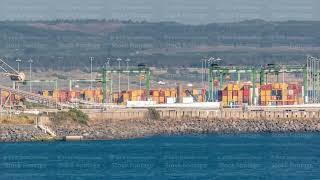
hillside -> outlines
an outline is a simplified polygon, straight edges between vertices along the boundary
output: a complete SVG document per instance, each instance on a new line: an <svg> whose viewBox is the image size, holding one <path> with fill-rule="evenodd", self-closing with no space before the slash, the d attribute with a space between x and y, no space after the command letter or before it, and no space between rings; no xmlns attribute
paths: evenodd
<svg viewBox="0 0 320 180"><path fill-rule="evenodd" d="M89 56L94 56L97 64L102 64L107 57L129 57L135 63L143 62L151 65L164 66L200 66L199 60L205 56L223 57L225 64L263 64L268 62L297 63L303 62L306 54L318 55L320 47L320 21L303 21L269 22L258 20L245 21L236 23L217 23L205 25L187 25L171 22L162 22L156 23L124 21L86 20L58 20L56 21L14 22L0 22L0 54L12 60L18 57L25 59L33 58L36 66L47 68L50 61L50 68L80 68L87 64Z"/></svg>

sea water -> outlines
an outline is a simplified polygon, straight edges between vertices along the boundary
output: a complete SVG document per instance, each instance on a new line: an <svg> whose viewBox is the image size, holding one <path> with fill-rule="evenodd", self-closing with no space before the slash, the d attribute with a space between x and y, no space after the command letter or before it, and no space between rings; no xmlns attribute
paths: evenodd
<svg viewBox="0 0 320 180"><path fill-rule="evenodd" d="M0 143L0 179L29 179L36 180L41 179L54 180L59 179L64 180L73 179L77 180L88 179L128 179L132 180L173 179L189 180L201 179L205 180L210 179L250 179L278 179L320 179L320 134L308 133L306 134L258 134L214 135L154 137L126 140L102 141L62 142L39 142L17 143Z"/></svg>

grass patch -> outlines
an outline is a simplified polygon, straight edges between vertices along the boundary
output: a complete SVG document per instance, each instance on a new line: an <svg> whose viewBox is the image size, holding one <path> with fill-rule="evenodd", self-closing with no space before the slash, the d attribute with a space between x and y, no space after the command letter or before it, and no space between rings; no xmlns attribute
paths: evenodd
<svg viewBox="0 0 320 180"><path fill-rule="evenodd" d="M34 124L34 118L27 116L21 115L23 116L18 115L20 116L11 116L13 117L8 116L4 116L1 118L0 119L0 124L20 124L18 125L27 124Z"/></svg>
<svg viewBox="0 0 320 180"><path fill-rule="evenodd" d="M70 121L79 123L83 124L87 124L87 123L89 119L88 115L81 111L82 110L74 109L70 109L69 111L65 112L62 111L62 112L55 113L53 117L53 120L57 122L63 122Z"/></svg>

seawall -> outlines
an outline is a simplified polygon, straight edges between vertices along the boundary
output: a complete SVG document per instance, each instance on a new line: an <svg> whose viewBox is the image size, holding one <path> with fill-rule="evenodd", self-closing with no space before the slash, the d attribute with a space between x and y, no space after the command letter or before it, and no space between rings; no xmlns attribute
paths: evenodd
<svg viewBox="0 0 320 180"><path fill-rule="evenodd" d="M222 120L231 118L236 119L254 119L256 120L269 118L288 119L293 119L291 118L300 119L320 118L320 110L307 110L303 111L299 110L275 110L251 111L231 110L233 109L223 110L208 110L178 109L160 109L156 111L159 113L161 119L181 119L187 118L214 119L218 118ZM121 110L108 110L104 112L92 112L88 111L87 113L91 119L96 120L131 120L129 119L141 120L145 119L148 115L148 109L123 109Z"/></svg>

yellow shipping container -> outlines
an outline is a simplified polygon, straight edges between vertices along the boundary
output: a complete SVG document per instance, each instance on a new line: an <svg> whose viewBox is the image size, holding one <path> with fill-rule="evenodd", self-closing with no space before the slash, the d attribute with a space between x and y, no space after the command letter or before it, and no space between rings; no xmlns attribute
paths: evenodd
<svg viewBox="0 0 320 180"><path fill-rule="evenodd" d="M55 90L53 92L53 97L59 97L59 91Z"/></svg>
<svg viewBox="0 0 320 180"><path fill-rule="evenodd" d="M123 96L124 99L129 99L129 94L128 93L124 93Z"/></svg>
<svg viewBox="0 0 320 180"><path fill-rule="evenodd" d="M270 101L271 100L271 96L264 96L266 97L266 101Z"/></svg>
<svg viewBox="0 0 320 180"><path fill-rule="evenodd" d="M165 95L166 97L170 97L170 94L171 96L170 90L165 90Z"/></svg>
<svg viewBox="0 0 320 180"><path fill-rule="evenodd" d="M137 91L138 96L141 96L143 94L144 90L141 89L140 91L140 89L138 90Z"/></svg>
<svg viewBox="0 0 320 180"><path fill-rule="evenodd" d="M287 101L287 96L282 96L282 100Z"/></svg>
<svg viewBox="0 0 320 180"><path fill-rule="evenodd" d="M273 89L280 89L280 84L278 83L274 83L273 85Z"/></svg>
<svg viewBox="0 0 320 180"><path fill-rule="evenodd" d="M197 89L193 89L193 95L198 95L198 90Z"/></svg>
<svg viewBox="0 0 320 180"><path fill-rule="evenodd" d="M233 96L232 100L233 98L233 101L238 101L238 96Z"/></svg>
<svg viewBox="0 0 320 180"><path fill-rule="evenodd" d="M85 93L85 97L93 97L93 91L91 90L85 90L84 95Z"/></svg>
<svg viewBox="0 0 320 180"><path fill-rule="evenodd" d="M266 96L271 96L271 92L273 91L269 90L266 90Z"/></svg>
<svg viewBox="0 0 320 180"><path fill-rule="evenodd" d="M177 94L175 89L171 89L173 90L170 90L170 96L172 97L176 97L176 93Z"/></svg>
<svg viewBox="0 0 320 180"><path fill-rule="evenodd" d="M283 89L282 92L282 96L287 96L288 94L287 89Z"/></svg>
<svg viewBox="0 0 320 180"><path fill-rule="evenodd" d="M288 84L284 83L280 83L280 89L287 89L288 88Z"/></svg>
<svg viewBox="0 0 320 180"><path fill-rule="evenodd" d="M137 91L136 90L132 90L131 95L132 93L132 97L137 97L139 95Z"/></svg>
<svg viewBox="0 0 320 180"><path fill-rule="evenodd" d="M43 92L43 96L48 97L49 96L49 92L46 90L44 91Z"/></svg>
<svg viewBox="0 0 320 180"><path fill-rule="evenodd" d="M227 96L223 96L222 99L223 102L227 102L228 101L228 97Z"/></svg>
<svg viewBox="0 0 320 180"><path fill-rule="evenodd" d="M236 85L233 85L233 90L239 91L238 90L240 89L238 84L234 84Z"/></svg>
<svg viewBox="0 0 320 180"><path fill-rule="evenodd" d="M159 97L159 91L158 90L154 90L153 93L154 98L155 97Z"/></svg>
<svg viewBox="0 0 320 180"><path fill-rule="evenodd" d="M100 89L96 89L95 91L95 95L101 95L102 94L102 90Z"/></svg>

